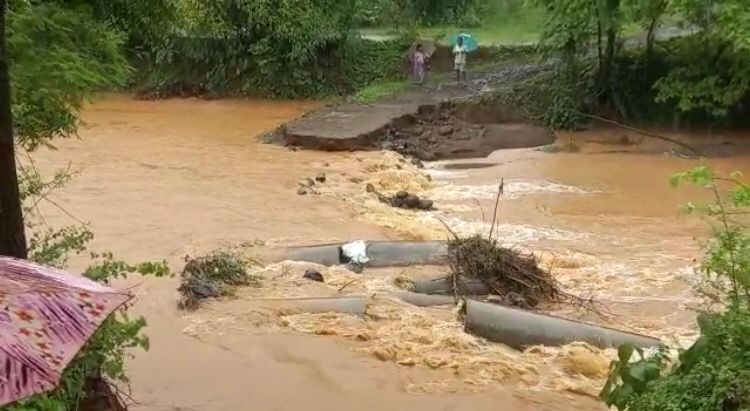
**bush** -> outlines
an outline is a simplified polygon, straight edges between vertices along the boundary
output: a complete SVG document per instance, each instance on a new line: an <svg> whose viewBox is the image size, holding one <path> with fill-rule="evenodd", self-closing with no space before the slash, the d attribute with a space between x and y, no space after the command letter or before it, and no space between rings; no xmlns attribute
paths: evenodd
<svg viewBox="0 0 750 411"><path fill-rule="evenodd" d="M183 309L192 310L198 308L200 301L204 299L230 295L234 292L235 287L245 285L261 286L262 277L251 275L248 270L252 262L236 252L222 250L213 252L205 256L194 258L186 257L186 264L183 270L181 283L178 290L183 296L178 306Z"/></svg>
<svg viewBox="0 0 750 411"><path fill-rule="evenodd" d="M680 364L674 371L663 378L654 380L648 387L647 391L633 401L627 409L641 411L713 411L717 410L738 411L750 411L750 313L731 310L725 314L712 317L702 329L702 338L692 348L682 354Z"/></svg>

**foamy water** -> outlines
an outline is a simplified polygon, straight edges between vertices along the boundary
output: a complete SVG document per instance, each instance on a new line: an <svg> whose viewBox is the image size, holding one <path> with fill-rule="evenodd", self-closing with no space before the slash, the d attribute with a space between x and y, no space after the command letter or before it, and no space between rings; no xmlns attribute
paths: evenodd
<svg viewBox="0 0 750 411"><path fill-rule="evenodd" d="M473 220L443 212L435 211L436 212L418 213L417 218L422 221L440 222L444 223L455 233L461 236L471 236L478 235L487 236L492 232L493 238L497 238L500 244L510 247L522 245L526 243L544 240L559 241L564 242L587 241L591 238L590 234L571 231L550 227L501 223L497 223L491 231L491 222L485 222L477 220Z"/></svg>
<svg viewBox="0 0 750 411"><path fill-rule="evenodd" d="M668 177L700 162L634 153L626 154L548 153L511 150L491 155L503 163L489 169L429 170L434 182L392 153L353 153L291 152L281 147L258 144L252 137L271 129L315 106L307 102L179 99L147 102L117 95L86 109L80 138L58 142L58 151L41 150L34 158L46 175L70 164L86 171L58 193L55 201L67 211L91 223L96 233L95 250L110 250L131 261L168 259L176 271L182 267L184 254L202 253L223 245L268 240L268 246L362 239L445 239L447 233L437 216L462 233L487 234L490 224L471 218L472 199L493 201L501 176L521 176L506 181L506 207L499 234L508 244L538 253L568 291L594 294L618 316L619 325L689 344L695 315L686 308L693 298L683 277L694 279L689 260L701 254L690 238L707 234L672 217L679 203L701 199L699 191L667 190ZM562 348L536 347L520 353L466 334L453 311L420 309L380 297L394 288L393 276L415 274L412 268L390 273L353 274L336 269L323 271L328 283L319 284L301 280L303 265L269 268L269 276L277 282L254 292L275 295L315 295L366 294L373 307L372 316L280 316L250 311L241 299L228 299L197 312L197 323L211 331L184 334L192 319L175 310L178 278L146 279L136 289L135 314L146 315L152 350L138 353L127 365L137 409L244 410L250 403L261 409L381 410L390 408L492 410L500 404L514 410L602 410L601 403L590 399L601 387L613 353L575 344ZM366 183L389 195L402 189L433 197L440 212L421 213L389 207L365 192ZM329 182L315 187L322 195L296 196L297 182L323 171ZM727 170L749 171L747 155L706 161ZM44 204L45 217L52 226L74 224L62 209ZM575 319L598 321L590 313L560 312ZM594 192L591 187L606 187L608 192ZM519 404L518 395L531 399Z"/></svg>
<svg viewBox="0 0 750 411"><path fill-rule="evenodd" d="M515 179L504 181L502 199L517 199L526 195L549 193L574 194L586 194L595 192L595 191L573 186L545 180L526 180ZM459 185L451 183L444 183L439 185L428 193L435 200L450 201L472 199L493 199L498 195L499 185ZM442 179L451 179L450 176L445 175Z"/></svg>

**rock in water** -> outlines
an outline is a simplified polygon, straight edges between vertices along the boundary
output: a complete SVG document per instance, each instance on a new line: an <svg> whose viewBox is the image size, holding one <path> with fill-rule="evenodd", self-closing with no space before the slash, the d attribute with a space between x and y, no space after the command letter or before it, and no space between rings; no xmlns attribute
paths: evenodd
<svg viewBox="0 0 750 411"><path fill-rule="evenodd" d="M320 173L316 175L315 180L316 181L322 183L326 182L327 178L325 174L324 173Z"/></svg>
<svg viewBox="0 0 750 411"><path fill-rule="evenodd" d="M404 203L404 198L394 197L391 200L391 205L394 207L402 207Z"/></svg>
<svg viewBox="0 0 750 411"><path fill-rule="evenodd" d="M324 282L324 278L320 272L316 270L309 269L304 272L303 278L309 280L319 282Z"/></svg>
<svg viewBox="0 0 750 411"><path fill-rule="evenodd" d="M410 208L414 208L418 207L420 201L419 197L413 194L409 194L404 200L404 204L408 207Z"/></svg>
<svg viewBox="0 0 750 411"><path fill-rule="evenodd" d="M300 195L304 195L308 194L308 190L304 187L300 187L297 191L297 194Z"/></svg>
<svg viewBox="0 0 750 411"><path fill-rule="evenodd" d="M305 178L299 182L299 185L303 187L311 187L315 185L315 183L313 179L309 178Z"/></svg>
<svg viewBox="0 0 750 411"><path fill-rule="evenodd" d="M366 192L368 193L372 193L376 191L374 185L373 185L369 183L366 186Z"/></svg>
<svg viewBox="0 0 750 411"><path fill-rule="evenodd" d="M409 193L405 191L400 191L395 194L395 198L402 199L402 200L405 199L409 196Z"/></svg>
<svg viewBox="0 0 750 411"><path fill-rule="evenodd" d="M444 126L440 127L439 132L440 135L445 136L452 134L454 131L454 127L449 125Z"/></svg>
<svg viewBox="0 0 750 411"><path fill-rule="evenodd" d="M434 204L433 200L421 199L418 203L418 208L422 210L431 210Z"/></svg>

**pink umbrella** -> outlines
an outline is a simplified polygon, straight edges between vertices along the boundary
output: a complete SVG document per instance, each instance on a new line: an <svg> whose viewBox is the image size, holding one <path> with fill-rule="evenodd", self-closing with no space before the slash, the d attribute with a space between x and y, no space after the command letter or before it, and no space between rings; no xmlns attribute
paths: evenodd
<svg viewBox="0 0 750 411"><path fill-rule="evenodd" d="M0 408L10 403L54 389L59 383L63 370L107 317L120 306L129 300L130 296L101 285L86 278L21 260L4 257L0 257Z"/></svg>

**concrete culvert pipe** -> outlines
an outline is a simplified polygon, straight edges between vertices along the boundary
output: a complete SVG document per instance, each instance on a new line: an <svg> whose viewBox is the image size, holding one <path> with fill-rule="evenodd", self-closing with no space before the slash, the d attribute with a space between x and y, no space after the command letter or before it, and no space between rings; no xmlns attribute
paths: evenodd
<svg viewBox="0 0 750 411"><path fill-rule="evenodd" d="M341 257L341 251L339 243L334 245L325 245L305 247L297 247L284 250L278 260L304 261L319 264L325 266L333 266L342 264Z"/></svg>
<svg viewBox="0 0 750 411"><path fill-rule="evenodd" d="M401 292L394 294L401 300L412 305L420 307L431 307L438 306L455 305L457 302L453 296L441 295L430 295L407 292Z"/></svg>
<svg viewBox="0 0 750 411"><path fill-rule="evenodd" d="M413 291L417 293L434 295L433 294L454 294L453 281L445 276L440 277L414 280L414 286ZM461 281L458 285L458 291L460 295L486 295L490 293L486 285L480 281Z"/></svg>
<svg viewBox="0 0 750 411"><path fill-rule="evenodd" d="M312 314L325 313L337 313L359 315L365 315L367 308L366 298L363 296L348 296L346 297L314 298L265 299L259 300L262 304L271 308L287 311Z"/></svg>
<svg viewBox="0 0 750 411"><path fill-rule="evenodd" d="M465 329L468 331L492 341L504 344L517 349L535 345L558 346L573 342L585 342L601 348L616 347L625 343L631 343L637 346L645 348L656 346L660 341L655 338L598 326L552 316L538 314L487 303L467 299L466 304Z"/></svg>
<svg viewBox="0 0 750 411"><path fill-rule="evenodd" d="M447 256L447 242L384 242L371 242L367 243L366 253L369 260L365 266L372 267L394 267L414 265L434 265L443 263ZM327 266L331 266L348 263L347 258L341 253L341 244L289 248L281 253L280 260L304 261Z"/></svg>
<svg viewBox="0 0 750 411"><path fill-rule="evenodd" d="M447 242L441 242L433 241L431 242L377 242L369 243L367 249L367 256L371 259L366 266L379 267L387 267L417 265L433 265L445 262L447 255Z"/></svg>

